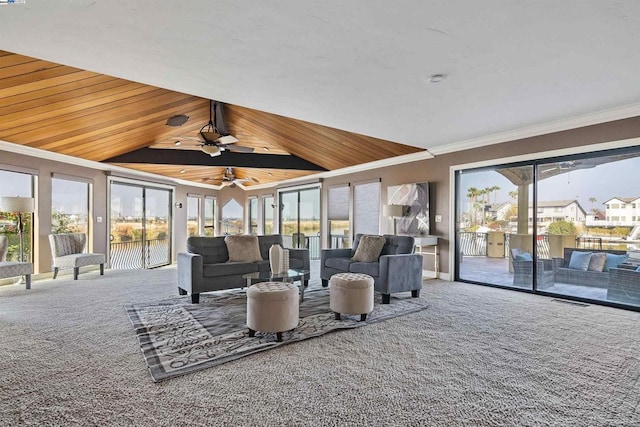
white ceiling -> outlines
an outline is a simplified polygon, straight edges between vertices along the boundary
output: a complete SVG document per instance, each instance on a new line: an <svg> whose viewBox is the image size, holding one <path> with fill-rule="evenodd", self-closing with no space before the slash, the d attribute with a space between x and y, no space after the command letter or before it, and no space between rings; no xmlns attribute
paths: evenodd
<svg viewBox="0 0 640 427"><path fill-rule="evenodd" d="M412 0L403 1L355 0L308 1L116 0L26 0L26 4L0 6L0 49L238 105L441 152L497 134L526 129L546 130L541 125L581 117L582 124L589 117L596 121L640 114L640 1L568 0L531 1L527 0L459 1ZM440 72L447 77L440 83L428 83L429 76Z"/></svg>

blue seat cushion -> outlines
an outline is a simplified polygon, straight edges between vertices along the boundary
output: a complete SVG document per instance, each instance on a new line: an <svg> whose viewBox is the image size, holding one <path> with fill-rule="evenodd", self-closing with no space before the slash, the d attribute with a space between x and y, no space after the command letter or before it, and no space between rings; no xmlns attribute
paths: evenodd
<svg viewBox="0 0 640 427"><path fill-rule="evenodd" d="M569 264L569 268L583 271L587 271L592 253L590 252L585 252L573 251L570 260Z"/></svg>
<svg viewBox="0 0 640 427"><path fill-rule="evenodd" d="M515 256L515 260L518 261L533 261L531 254L527 253L522 253L524 254L519 254Z"/></svg>
<svg viewBox="0 0 640 427"><path fill-rule="evenodd" d="M614 268L627 261L628 257L628 255L627 254L623 254L619 255L607 253L606 255L606 259L603 271L609 271L610 268Z"/></svg>

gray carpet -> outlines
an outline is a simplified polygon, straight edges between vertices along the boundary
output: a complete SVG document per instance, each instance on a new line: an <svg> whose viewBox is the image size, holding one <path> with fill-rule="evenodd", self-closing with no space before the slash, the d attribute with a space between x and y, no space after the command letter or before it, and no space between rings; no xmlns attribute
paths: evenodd
<svg viewBox="0 0 640 427"><path fill-rule="evenodd" d="M0 425L63 425L208 426L212 425L311 426L335 425L424 426L640 426L640 313L596 306L581 307L538 296L472 285L427 281L421 296L430 305L427 310L352 330L334 332L315 339L298 342L159 383L151 381L123 305L173 298L177 292L174 268L145 271L107 271L103 278L96 272L81 274L77 283L67 277L34 282L31 292L18 285L0 287Z"/></svg>
<svg viewBox="0 0 640 427"><path fill-rule="evenodd" d="M332 331L355 328L420 311L428 307L426 300L403 295L393 296L390 304L381 304L381 296L377 294L374 308L364 321L360 321L360 316L342 315L341 320L336 320L329 306L329 288L309 289L300 305L299 312L300 320L298 326L292 330L284 332L282 341L276 341L275 334L258 332L253 337L249 337L246 322L247 302L245 289L234 289L201 296L199 304L192 304L189 296L178 297L154 303L126 305L126 309L140 343L141 349L153 380L158 381L194 372L287 344L321 336Z"/></svg>

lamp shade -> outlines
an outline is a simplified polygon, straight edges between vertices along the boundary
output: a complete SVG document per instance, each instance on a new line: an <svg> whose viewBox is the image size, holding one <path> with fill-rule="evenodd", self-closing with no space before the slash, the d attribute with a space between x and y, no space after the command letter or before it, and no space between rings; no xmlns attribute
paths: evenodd
<svg viewBox="0 0 640 427"><path fill-rule="evenodd" d="M34 211L34 199L29 197L2 197L0 200L0 210L7 212L28 212L30 213Z"/></svg>
<svg viewBox="0 0 640 427"><path fill-rule="evenodd" d="M388 217L402 217L404 212L404 206L402 205L396 205L392 204L390 205L383 205L383 209L382 212L383 216Z"/></svg>

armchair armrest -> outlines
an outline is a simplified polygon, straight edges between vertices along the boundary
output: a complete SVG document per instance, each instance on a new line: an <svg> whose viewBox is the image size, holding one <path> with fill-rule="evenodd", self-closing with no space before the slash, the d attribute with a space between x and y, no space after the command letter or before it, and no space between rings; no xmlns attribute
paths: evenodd
<svg viewBox="0 0 640 427"><path fill-rule="evenodd" d="M564 265L564 258L560 257L553 257L552 260L552 267L554 271L559 268L562 268Z"/></svg>
<svg viewBox="0 0 640 427"><path fill-rule="evenodd" d="M418 290L422 288L422 276L423 256L420 254L396 254L394 255L384 255L379 258L379 282L376 290L384 294L387 294L406 291Z"/></svg>
<svg viewBox="0 0 640 427"><path fill-rule="evenodd" d="M299 259L303 261L303 269L306 270L310 270L310 257L309 250L307 249L288 249L290 258L292 258Z"/></svg>
<svg viewBox="0 0 640 427"><path fill-rule="evenodd" d="M341 248L339 249L321 249L321 259L322 265L324 265L324 261L329 258L351 258L351 248Z"/></svg>
<svg viewBox="0 0 640 427"><path fill-rule="evenodd" d="M200 254L190 253L178 253L177 261L178 267L178 287L190 293L198 293L202 283L203 283L203 258Z"/></svg>

